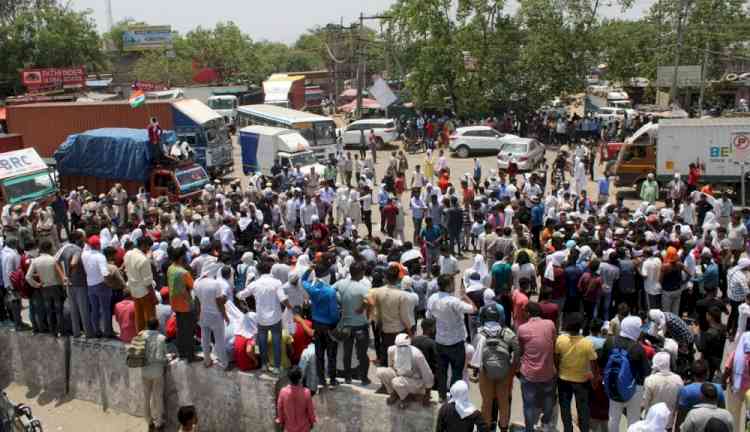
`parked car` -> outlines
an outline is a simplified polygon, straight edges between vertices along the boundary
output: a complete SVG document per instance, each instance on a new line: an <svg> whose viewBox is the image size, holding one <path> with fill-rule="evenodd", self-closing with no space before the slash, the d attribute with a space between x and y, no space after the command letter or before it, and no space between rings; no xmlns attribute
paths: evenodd
<svg viewBox="0 0 750 432"><path fill-rule="evenodd" d="M594 115L595 118L599 118L603 121L609 123L615 121L622 121L625 117L627 112L624 108L610 107L600 107Z"/></svg>
<svg viewBox="0 0 750 432"><path fill-rule="evenodd" d="M545 153L545 149L544 145L535 139L514 137L506 140L498 154L498 168L507 170L508 164L511 160L515 160L517 166L520 171L529 171L544 163Z"/></svg>
<svg viewBox="0 0 750 432"><path fill-rule="evenodd" d="M518 137L514 135L501 133L491 127L485 126L471 126L458 128L450 137L449 149L461 158L465 158L474 153L489 153L496 154L507 141Z"/></svg>
<svg viewBox="0 0 750 432"><path fill-rule="evenodd" d="M359 146L360 142L360 137L361 131L364 131L366 142L369 142L370 131L373 130L376 136L376 145L379 150L385 145L394 142L398 137L398 132L395 123L393 119L365 119L352 122L347 127L338 130L344 146Z"/></svg>

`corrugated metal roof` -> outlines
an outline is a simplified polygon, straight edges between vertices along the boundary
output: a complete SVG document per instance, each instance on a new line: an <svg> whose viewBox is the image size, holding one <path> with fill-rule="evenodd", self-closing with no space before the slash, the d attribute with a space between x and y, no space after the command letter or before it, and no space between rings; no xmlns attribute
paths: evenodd
<svg viewBox="0 0 750 432"><path fill-rule="evenodd" d="M212 120L218 119L222 119L223 117L215 111L203 103L195 99L185 99L173 102L173 105L198 124L203 124Z"/></svg>

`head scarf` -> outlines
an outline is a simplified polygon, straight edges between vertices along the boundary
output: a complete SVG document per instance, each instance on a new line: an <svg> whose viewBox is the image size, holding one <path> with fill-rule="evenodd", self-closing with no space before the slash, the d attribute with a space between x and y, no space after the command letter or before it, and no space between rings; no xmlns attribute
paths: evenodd
<svg viewBox="0 0 750 432"><path fill-rule="evenodd" d="M678 261L679 259L678 253L676 248L671 246L667 248L664 260L667 263L674 263Z"/></svg>
<svg viewBox="0 0 750 432"><path fill-rule="evenodd" d="M622 320L621 325L620 332L620 336L635 341L637 341L640 335L641 331L642 322L640 317L634 316L631 315Z"/></svg>
<svg viewBox="0 0 750 432"><path fill-rule="evenodd" d="M583 245L579 250L579 257L576 264L581 265L588 265L588 264L591 259L593 255L593 251L591 247L587 245Z"/></svg>
<svg viewBox="0 0 750 432"><path fill-rule="evenodd" d="M395 342L395 349L394 368L398 376L405 376L411 374L413 366L411 344L410 340L407 334L401 333L397 335Z"/></svg>
<svg viewBox="0 0 750 432"><path fill-rule="evenodd" d="M671 412L665 403L661 402L650 407L644 420L636 422L627 429L628 432L663 432L665 431L669 421Z"/></svg>
<svg viewBox="0 0 750 432"><path fill-rule="evenodd" d="M733 366L732 370L733 376L733 390L736 392L740 391L743 376L746 365L746 357L749 352L750 354L750 332L746 331L742 335L735 350Z"/></svg>
<svg viewBox="0 0 750 432"><path fill-rule="evenodd" d="M648 313L648 318L656 324L656 327L653 332L659 334L663 336L666 330L666 316L664 312L658 309L651 309Z"/></svg>
<svg viewBox="0 0 750 432"><path fill-rule="evenodd" d="M462 380L459 380L452 385L450 389L450 402L453 402L457 413L462 420L477 411L477 410L471 402L469 398L469 388L467 383Z"/></svg>
<svg viewBox="0 0 750 432"><path fill-rule="evenodd" d="M489 274L488 266L486 265L484 257L480 254L476 254L471 268L474 271L480 274L480 278L483 279Z"/></svg>
<svg viewBox="0 0 750 432"><path fill-rule="evenodd" d="M257 333L257 323L256 314L253 312L243 313L235 306L233 302L226 302L226 308L227 314L234 330L234 335L239 335L247 339L250 339L255 337Z"/></svg>
<svg viewBox="0 0 750 432"><path fill-rule="evenodd" d="M670 366L671 358L669 353L663 351L655 354L653 358L653 368L654 372L659 373L666 374L670 372Z"/></svg>
<svg viewBox="0 0 750 432"><path fill-rule="evenodd" d="M544 275L545 279L552 281L554 280L554 267L556 266L561 267L567 255L567 251L558 251L550 255L549 259Z"/></svg>

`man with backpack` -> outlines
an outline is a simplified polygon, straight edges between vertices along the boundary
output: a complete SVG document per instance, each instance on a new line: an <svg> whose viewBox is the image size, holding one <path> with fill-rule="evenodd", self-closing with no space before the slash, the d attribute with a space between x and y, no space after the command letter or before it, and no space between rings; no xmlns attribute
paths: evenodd
<svg viewBox="0 0 750 432"><path fill-rule="evenodd" d="M510 397L512 390L514 371L517 369L520 351L517 337L511 329L504 325L504 321L497 308L492 305L488 307L483 307L480 312L481 326L478 331L474 354L469 365L475 371L474 378L478 377L479 387L482 398L481 412L484 419L490 426L490 430L496 430L493 426L494 408L494 400L497 400L497 407L499 411L498 423L502 432L508 432L510 417Z"/></svg>
<svg viewBox="0 0 750 432"><path fill-rule="evenodd" d="M644 350L638 341L640 337L642 322L638 316L628 316L621 321L620 335L609 339L605 342L599 366L603 368L604 389L609 399L609 430L615 431L619 430L621 416L623 409L627 409L627 421L628 427L639 420L641 403L643 398L643 387L645 379L650 373L651 367Z"/></svg>

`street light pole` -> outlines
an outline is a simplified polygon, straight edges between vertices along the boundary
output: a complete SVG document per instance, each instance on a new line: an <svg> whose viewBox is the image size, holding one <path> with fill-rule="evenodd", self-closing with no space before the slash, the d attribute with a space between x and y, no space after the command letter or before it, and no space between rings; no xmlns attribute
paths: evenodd
<svg viewBox="0 0 750 432"><path fill-rule="evenodd" d="M358 74L357 87L356 110L356 116L358 119L361 115L362 105L362 96L366 80L367 73L364 52L366 47L364 29L364 20L387 20L393 17L381 15L367 16L360 12L359 20L360 32L358 46L358 68L357 66Z"/></svg>

